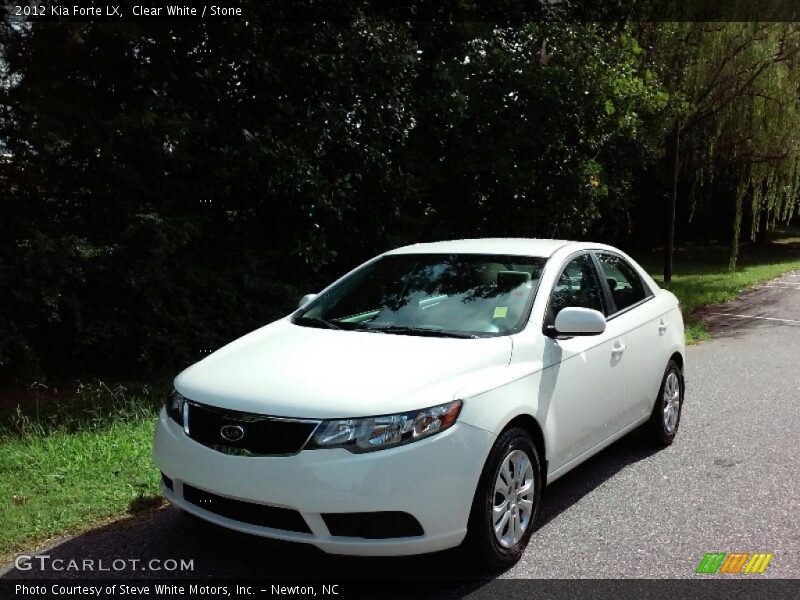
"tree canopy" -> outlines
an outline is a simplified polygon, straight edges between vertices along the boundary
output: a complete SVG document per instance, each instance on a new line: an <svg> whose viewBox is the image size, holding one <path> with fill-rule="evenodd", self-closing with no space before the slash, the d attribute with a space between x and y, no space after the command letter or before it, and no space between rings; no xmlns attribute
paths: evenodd
<svg viewBox="0 0 800 600"><path fill-rule="evenodd" d="M713 233L737 242L796 214L798 191L798 32L794 24L689 24L583 23L559 17L500 24L483 20L375 20L355 7L335 21L281 20L253 3L250 19L182 26L166 23L34 23L22 27L5 18L0 26L0 208L0 369L22 377L38 373L73 377L99 372L136 377L164 373L292 309L299 297L372 255L404 243L456 237L509 236L592 238L628 246L635 242L660 245L663 201L669 193L668 133L678 125L683 131L679 236L707 235L711 215L726 215Z"/></svg>
<svg viewBox="0 0 800 600"><path fill-rule="evenodd" d="M720 212L728 217L718 224L729 229L731 237L731 267L735 266L740 237L755 238L780 222L786 222L795 211L800 193L800 135L797 128L800 120L800 25L793 23L711 23L663 24L645 35L653 45L653 61L660 62L661 78L674 104L673 126L681 129L682 145L679 163L689 201L686 206L689 220L697 210L718 218Z"/></svg>

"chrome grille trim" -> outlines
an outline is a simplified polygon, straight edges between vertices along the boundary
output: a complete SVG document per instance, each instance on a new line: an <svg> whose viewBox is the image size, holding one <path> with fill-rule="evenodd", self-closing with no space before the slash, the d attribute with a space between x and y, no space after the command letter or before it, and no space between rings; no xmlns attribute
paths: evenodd
<svg viewBox="0 0 800 600"><path fill-rule="evenodd" d="M232 410L196 402L187 398L184 404L183 427L185 434L196 442L216 451L230 455L253 457L270 457L293 456L303 451L318 429L323 420L319 419L310 419L276 416ZM191 406L217 414L220 418L247 423L254 423L267 421L272 422L303 423L313 425L308 435L296 451L288 453L258 453L242 448L220 444L209 445L191 437Z"/></svg>

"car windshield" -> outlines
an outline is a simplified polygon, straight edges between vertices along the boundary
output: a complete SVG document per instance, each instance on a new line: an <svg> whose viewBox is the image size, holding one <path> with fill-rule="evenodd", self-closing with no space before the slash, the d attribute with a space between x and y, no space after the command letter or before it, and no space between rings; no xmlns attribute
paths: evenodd
<svg viewBox="0 0 800 600"><path fill-rule="evenodd" d="M515 332L522 328L528 315L546 259L536 257L460 254L398 254L384 256L362 268L314 300L294 315L293 322L299 325L415 335L433 335L455 337L469 337L499 335Z"/></svg>

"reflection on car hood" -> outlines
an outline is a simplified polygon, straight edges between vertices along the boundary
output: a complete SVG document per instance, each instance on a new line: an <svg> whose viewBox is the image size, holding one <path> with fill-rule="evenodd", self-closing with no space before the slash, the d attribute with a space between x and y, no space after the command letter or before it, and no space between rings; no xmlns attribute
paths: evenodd
<svg viewBox="0 0 800 600"><path fill-rule="evenodd" d="M175 380L177 390L194 401L241 411L290 417L321 418L364 416L406 411L439 404L451 400L463 379L481 369L508 365L513 344L508 336L476 339L457 339L322 329L295 325L284 319L253 332L231 343L182 372Z"/></svg>

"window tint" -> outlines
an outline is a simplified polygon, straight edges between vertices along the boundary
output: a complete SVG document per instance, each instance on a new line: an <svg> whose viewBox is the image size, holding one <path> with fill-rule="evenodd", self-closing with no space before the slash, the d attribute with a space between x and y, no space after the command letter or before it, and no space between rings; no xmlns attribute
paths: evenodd
<svg viewBox="0 0 800 600"><path fill-rule="evenodd" d="M572 260L565 268L559 277L553 290L550 300L548 318L554 320L559 311L566 307L577 307L593 309L603 312L602 295L594 263L587 253Z"/></svg>
<svg viewBox="0 0 800 600"><path fill-rule="evenodd" d="M599 253L597 255L611 292L617 311L620 311L643 300L649 295L640 277L632 266L621 257L609 254Z"/></svg>
<svg viewBox="0 0 800 600"><path fill-rule="evenodd" d="M308 304L296 316L329 321L341 329L391 331L392 327L492 335L503 334L520 329L527 318L545 260L537 257L459 254L398 254L384 256L363 268Z"/></svg>

